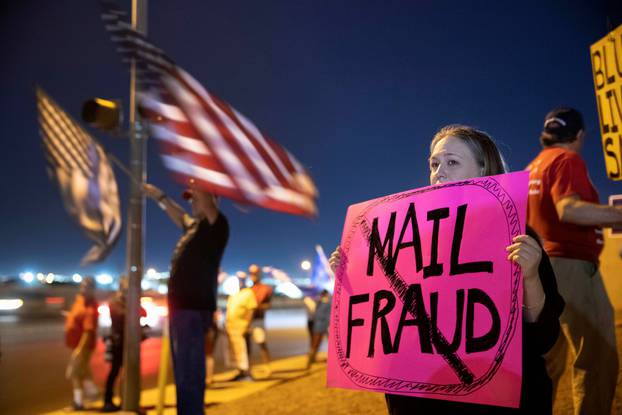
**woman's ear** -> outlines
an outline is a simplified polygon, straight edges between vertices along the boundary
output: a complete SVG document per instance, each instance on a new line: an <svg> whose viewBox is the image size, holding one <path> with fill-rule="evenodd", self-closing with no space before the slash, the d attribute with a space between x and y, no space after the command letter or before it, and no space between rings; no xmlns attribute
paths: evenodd
<svg viewBox="0 0 622 415"><path fill-rule="evenodd" d="M577 133L576 137L578 138L576 139L584 139L586 135L586 134L584 129L580 129Z"/></svg>

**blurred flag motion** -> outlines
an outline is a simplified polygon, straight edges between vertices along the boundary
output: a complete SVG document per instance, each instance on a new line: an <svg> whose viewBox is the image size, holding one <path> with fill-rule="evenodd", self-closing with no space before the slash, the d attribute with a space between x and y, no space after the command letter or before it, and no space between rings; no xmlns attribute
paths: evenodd
<svg viewBox="0 0 622 415"><path fill-rule="evenodd" d="M149 42L146 37L132 29L116 1L100 0L103 7L102 19L124 61L129 63L134 59L141 92L139 99L141 114L149 121L151 134L161 143L161 154L164 164L174 175L177 180L184 184L191 178L208 191L242 202L281 212L311 216L317 214L316 203L317 191L312 180L300 163L290 153L263 135L253 123L233 108L209 92L189 74L179 67L161 50Z"/></svg>
<svg viewBox="0 0 622 415"><path fill-rule="evenodd" d="M311 285L317 293L325 289L331 293L333 292L334 281L335 277L330 267L329 263L323 250L320 245L316 245L315 249L316 251L316 257L312 267L311 280Z"/></svg>
<svg viewBox="0 0 622 415"><path fill-rule="evenodd" d="M104 259L117 241L121 227L120 206L116 180L113 171L103 150L83 128L77 123L41 89L36 88L38 116L44 151L48 164L48 172L51 178L58 183L66 210L95 244L82 259L82 265L98 262Z"/></svg>

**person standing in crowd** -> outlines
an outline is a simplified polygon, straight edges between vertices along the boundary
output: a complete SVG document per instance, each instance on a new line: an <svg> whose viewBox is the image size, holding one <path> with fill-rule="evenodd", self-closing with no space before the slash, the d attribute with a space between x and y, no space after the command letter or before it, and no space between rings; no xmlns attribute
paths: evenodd
<svg viewBox="0 0 622 415"><path fill-rule="evenodd" d="M177 410L180 415L204 415L204 397L206 373L205 356L205 335L212 324L213 315L216 310L217 280L220 263L229 237L229 227L227 219L218 209L219 199L215 194L199 189L192 180L184 194L184 198L190 201L192 206L192 216L155 186L148 184L142 185L145 195L157 202L175 224L184 231L176 246L172 257L168 293L170 334L173 368L176 386Z"/></svg>
<svg viewBox="0 0 622 415"><path fill-rule="evenodd" d="M556 108L546 115L540 139L543 149L528 167L530 173L528 223L542 238L544 249L550 257L560 291L567 305L561 317L562 332L555 346L547 356L547 368L554 384L554 391L566 367L568 357L572 363L571 372L574 414L609 414L614 396L618 373L618 363L613 310L598 269L599 257L603 244L601 227L622 225L622 209L600 204L598 194L589 177L586 165L579 153L585 141L585 129L581 112L571 108Z"/></svg>
<svg viewBox="0 0 622 415"><path fill-rule="evenodd" d="M91 357L96 345L98 318L98 305L95 298L95 280L91 277L85 277L80 284L79 292L66 318L65 327L65 341L67 346L73 350L65 373L67 378L71 380L73 389L73 397L72 406L75 411L84 409L84 399L95 400L98 395L98 390L93 380L90 364Z"/></svg>
<svg viewBox="0 0 622 415"><path fill-rule="evenodd" d="M331 297L328 291L324 288L321 292L315 308L311 328L312 335L311 340L311 346L307 363L307 368L308 370L315 361L318 350L323 338L327 333L330 320L331 306Z"/></svg>
<svg viewBox="0 0 622 415"><path fill-rule="evenodd" d="M258 265L254 264L249 267L249 275L253 284L251 288L257 303L257 307L254 312L251 326L246 338L249 358L250 362L251 350L251 341L259 345L260 349L261 360L265 368L265 373L269 376L271 372L270 367L270 356L267 344L267 339L265 327L265 316L266 312L271 306L271 301L273 292L273 288L261 282L262 272Z"/></svg>
<svg viewBox="0 0 622 415"><path fill-rule="evenodd" d="M107 378L104 396L104 405L101 412L112 412L119 411L120 407L114 404L113 400L114 392L114 385L123 364L124 330L125 326L126 300L126 296L128 288L128 280L126 276L121 276L118 289L114 296L109 303L109 307L111 322L111 330L110 334L106 340L107 347L106 348L107 359L111 365ZM140 316L145 318L147 314L145 309L140 306Z"/></svg>
<svg viewBox="0 0 622 415"><path fill-rule="evenodd" d="M311 296L305 295L303 298L303 303L305 308L305 312L307 319L307 329L309 336L309 346L311 350L313 342L313 320L317 305L315 300Z"/></svg>
<svg viewBox="0 0 622 415"><path fill-rule="evenodd" d="M237 371L236 375L232 380L236 381L241 380L253 380L250 371L249 356L247 348L246 334L247 334L255 311L258 305L253 291L249 288L245 288L243 280L239 278L239 291L229 296L227 303L225 328L228 336L229 354L231 360Z"/></svg>
<svg viewBox="0 0 622 415"><path fill-rule="evenodd" d="M538 235L527 226L526 234L514 237L511 245L505 247L509 260L518 264L522 270L523 280L522 365L522 382L519 409L389 394L385 394L389 415L403 415L416 413L451 414L536 414L541 415L552 414L552 383L546 371L544 355L554 345L559 333L559 317L564 307L564 301L558 292L554 273L548 257L538 241ZM449 125L438 131L431 142L429 162L430 184L434 185L505 173L505 167L500 153L492 138L484 132L464 125ZM341 262L341 254L339 248L330 257L329 262L333 270L337 270Z"/></svg>

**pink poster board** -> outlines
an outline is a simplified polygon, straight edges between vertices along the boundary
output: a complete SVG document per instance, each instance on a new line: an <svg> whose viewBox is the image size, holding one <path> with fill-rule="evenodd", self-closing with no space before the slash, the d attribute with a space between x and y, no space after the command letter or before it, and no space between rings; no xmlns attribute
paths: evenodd
<svg viewBox="0 0 622 415"><path fill-rule="evenodd" d="M353 205L348 208L341 244L342 262L337 269L329 339L328 386L510 407L519 407L522 371L522 279L520 267L507 260L506 248L515 235L524 234L529 172L517 172L412 190Z"/></svg>

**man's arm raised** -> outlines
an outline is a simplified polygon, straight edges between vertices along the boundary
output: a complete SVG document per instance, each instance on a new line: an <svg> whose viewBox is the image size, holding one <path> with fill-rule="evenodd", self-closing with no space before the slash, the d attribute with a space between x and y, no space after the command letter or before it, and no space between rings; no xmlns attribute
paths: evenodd
<svg viewBox="0 0 622 415"><path fill-rule="evenodd" d="M186 211L178 204L173 200L166 196L166 195L162 190L151 184L145 183L142 188L143 193L149 198L156 202L165 212L167 214L174 224L181 228L184 228L184 217L188 217Z"/></svg>

